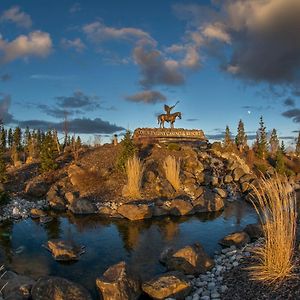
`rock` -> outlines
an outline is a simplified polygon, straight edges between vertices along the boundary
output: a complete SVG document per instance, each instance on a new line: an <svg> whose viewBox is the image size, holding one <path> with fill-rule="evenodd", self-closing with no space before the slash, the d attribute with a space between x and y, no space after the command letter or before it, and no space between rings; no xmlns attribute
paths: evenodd
<svg viewBox="0 0 300 300"><path fill-rule="evenodd" d="M48 201L51 208L58 211L65 211L66 209L66 202L64 198L60 196L59 189L57 185L52 185L47 194L47 201Z"/></svg>
<svg viewBox="0 0 300 300"><path fill-rule="evenodd" d="M223 246L228 247L232 246L241 247L245 246L246 244L250 242L250 238L248 234L246 232L242 231L240 232L236 232L228 235L219 241L219 245L220 244Z"/></svg>
<svg viewBox="0 0 300 300"><path fill-rule="evenodd" d="M152 217L152 212L149 206L145 204L136 205L134 204L123 204L118 208L117 212L124 217L132 221L139 220L147 219Z"/></svg>
<svg viewBox="0 0 300 300"><path fill-rule="evenodd" d="M79 194L74 192L66 192L64 196L68 203L71 204L79 197Z"/></svg>
<svg viewBox="0 0 300 300"><path fill-rule="evenodd" d="M193 200L192 203L196 212L209 212L218 211L224 208L224 202L222 198L217 194L208 189L205 189L205 192L198 198Z"/></svg>
<svg viewBox="0 0 300 300"><path fill-rule="evenodd" d="M149 281L145 282L142 286L142 290L147 294L153 299L164 299L166 298L183 299L190 293L191 289L191 285L187 278L183 274L179 272L169 272L161 275L157 276Z"/></svg>
<svg viewBox="0 0 300 300"><path fill-rule="evenodd" d="M43 300L47 299L52 300L92 300L91 296L87 290L78 284L72 282L63 278L50 276L48 277L41 277L33 287L31 292L32 296L32 300Z"/></svg>
<svg viewBox="0 0 300 300"><path fill-rule="evenodd" d="M141 289L139 280L131 271L128 267L125 262L121 262L108 268L105 272L101 278L96 278L96 284L99 290L103 300L133 300L138 299L141 293Z"/></svg>
<svg viewBox="0 0 300 300"><path fill-rule="evenodd" d="M245 175L245 171L240 167L239 167L233 170L233 177L234 181L239 181L241 177Z"/></svg>
<svg viewBox="0 0 300 300"><path fill-rule="evenodd" d="M45 181L44 179L36 178L33 179L26 184L25 191L26 194L33 197L37 197L39 198L45 196L49 188L49 186Z"/></svg>
<svg viewBox="0 0 300 300"><path fill-rule="evenodd" d="M39 209L33 208L32 210L31 208L30 215L32 219L37 219L39 218L44 217L47 215L47 214L43 211Z"/></svg>
<svg viewBox="0 0 300 300"><path fill-rule="evenodd" d="M48 216L41 216L39 221L40 221L41 224L46 224L52 222L53 218L54 217Z"/></svg>
<svg viewBox="0 0 300 300"><path fill-rule="evenodd" d="M241 189L242 193L246 193L246 192L251 190L252 189L250 184L248 182L245 182L241 183Z"/></svg>
<svg viewBox="0 0 300 300"><path fill-rule="evenodd" d="M219 181L218 177L214 176L211 176L211 185L214 186L218 186L219 185Z"/></svg>
<svg viewBox="0 0 300 300"><path fill-rule="evenodd" d="M178 216L182 216L190 214L193 212L193 206L187 201L179 199L175 199L171 201L170 208L170 214L173 215Z"/></svg>
<svg viewBox="0 0 300 300"><path fill-rule="evenodd" d="M51 252L55 260L60 261L69 261L78 260L80 256L80 255L84 253L84 247L75 245L69 242L60 240L49 240L47 244L47 246L43 246Z"/></svg>
<svg viewBox="0 0 300 300"><path fill-rule="evenodd" d="M198 242L194 244L190 245L180 249L175 252L166 253L166 256L165 260L168 270L180 271L187 275L198 275L207 271L213 268L214 262L205 252L203 248Z"/></svg>
<svg viewBox="0 0 300 300"><path fill-rule="evenodd" d="M261 224L248 224L244 229L243 231L247 233L252 241L253 240L259 239L259 238L264 236L263 229Z"/></svg>
<svg viewBox="0 0 300 300"><path fill-rule="evenodd" d="M215 188L214 191L215 192L222 198L227 198L227 192L223 189L219 188Z"/></svg>
<svg viewBox="0 0 300 300"><path fill-rule="evenodd" d="M32 278L26 276L20 275L17 274L11 271L7 271L1 276L0 283L1 293L4 298L5 299L18 300L29 299L30 295L30 291L35 282Z"/></svg>
<svg viewBox="0 0 300 300"><path fill-rule="evenodd" d="M241 184L245 182L249 183L255 179L255 176L251 174L246 174L242 176L239 180Z"/></svg>
<svg viewBox="0 0 300 300"><path fill-rule="evenodd" d="M230 175L226 175L224 178L224 183L226 183L227 184L232 182L233 180L232 176Z"/></svg>
<svg viewBox="0 0 300 300"><path fill-rule="evenodd" d="M155 205L152 210L152 216L157 217L169 215L170 211L170 208L168 207L159 206Z"/></svg>
<svg viewBox="0 0 300 300"><path fill-rule="evenodd" d="M80 215L87 214L92 214L97 213L97 209L95 205L89 199L83 198L79 198L75 200L68 206L68 209L74 214Z"/></svg>

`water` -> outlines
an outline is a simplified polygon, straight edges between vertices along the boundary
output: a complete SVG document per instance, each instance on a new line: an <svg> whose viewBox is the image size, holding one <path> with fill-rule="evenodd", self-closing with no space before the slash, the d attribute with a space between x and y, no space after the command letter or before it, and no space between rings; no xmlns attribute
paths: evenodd
<svg viewBox="0 0 300 300"><path fill-rule="evenodd" d="M121 220L111 220L94 216L76 217L67 214L56 216L53 222L42 226L36 221L30 219L0 226L0 254L3 261L7 266L19 273L37 278L44 275L52 275L61 276L81 284L90 290L96 300L98 296L95 286L95 278L99 276L110 266L122 260L128 261L145 281L154 275L165 271L164 267L158 263L159 255L166 246L181 247L194 242L200 242L211 257L214 251L219 249L218 240L231 232L242 230L248 223L257 223L257 217L253 209L243 201L237 201L228 205L222 213L212 214L200 214L189 217L172 218L168 217L160 218L139 222L132 222ZM82 255L79 261L70 263L56 262L48 251L41 246L51 239L57 238L71 240L81 245L86 245L86 253Z"/></svg>

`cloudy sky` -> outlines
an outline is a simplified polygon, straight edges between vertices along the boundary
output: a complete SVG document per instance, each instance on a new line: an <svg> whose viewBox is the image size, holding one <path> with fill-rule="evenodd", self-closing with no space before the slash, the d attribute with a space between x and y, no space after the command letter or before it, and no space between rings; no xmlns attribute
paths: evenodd
<svg viewBox="0 0 300 300"><path fill-rule="evenodd" d="M62 128L64 119L67 114L70 130L84 134L93 133L108 135L129 128L156 126L156 114L163 112L163 103L173 104L180 99L177 109L183 113L183 119L176 124L180 127L203 129L209 137L219 138L227 124L235 134L238 120L242 118L249 136L254 136L262 114L268 129L277 128L280 136L290 143L300 127L300 0L224 0L172 1L116 0L104 1L88 0L75 2L70 0L51 1L47 0L1 0L0 7L0 115L8 126L29 126L33 128Z"/></svg>

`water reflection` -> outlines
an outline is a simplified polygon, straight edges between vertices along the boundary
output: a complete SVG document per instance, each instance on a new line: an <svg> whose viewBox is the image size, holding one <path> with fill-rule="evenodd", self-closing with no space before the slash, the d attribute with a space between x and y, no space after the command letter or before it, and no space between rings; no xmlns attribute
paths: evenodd
<svg viewBox="0 0 300 300"><path fill-rule="evenodd" d="M143 221L133 222L117 219L106 219L95 216L76 217L71 214L66 214L54 216L54 220L48 224L42 225L32 220L21 221L14 224L10 223L0 226L0 250L5 262L18 272L37 278L42 275L54 275L61 276L80 283L88 288L96 298L95 281L96 277L100 275L111 265L123 260L128 261L143 279L147 279L158 273L163 272L164 268L158 261L161 251L166 247L181 247L194 242L200 242L211 256L218 247L217 241L227 234L237 230L241 230L246 224L256 222L257 218L252 208L244 203L238 201L228 205L223 212L208 214L199 214L188 217L166 217ZM53 238L67 239L86 246L86 252L79 261L71 264L64 264L54 261L50 253L40 246ZM22 253L17 254L12 251L22 246Z"/></svg>

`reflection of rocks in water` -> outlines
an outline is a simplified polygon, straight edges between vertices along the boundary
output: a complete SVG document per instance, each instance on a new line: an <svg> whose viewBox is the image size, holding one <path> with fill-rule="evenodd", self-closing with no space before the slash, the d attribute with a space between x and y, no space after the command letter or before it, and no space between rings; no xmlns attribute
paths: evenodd
<svg viewBox="0 0 300 300"><path fill-rule="evenodd" d="M4 253L5 254L0 256L5 257L10 263L12 260L12 251L11 253L12 245L12 238L13 222L9 222L11 221L5 223L0 226L0 238L1 252L3 251Z"/></svg>
<svg viewBox="0 0 300 300"><path fill-rule="evenodd" d="M170 218L164 218L158 225L163 236L164 240L168 241L166 242L171 242L179 233L179 224L180 223L176 222Z"/></svg>
<svg viewBox="0 0 300 300"><path fill-rule="evenodd" d="M50 223L45 223L43 226L47 234L47 238L48 240L52 239L56 239L60 238L60 237L62 233L61 225L61 221L59 217L55 217Z"/></svg>
<svg viewBox="0 0 300 300"><path fill-rule="evenodd" d="M216 219L222 215L223 211L219 211L215 212L203 213L198 213L194 216L201 221L205 222L208 221L212 221Z"/></svg>
<svg viewBox="0 0 300 300"><path fill-rule="evenodd" d="M226 207L223 214L224 215L224 219L227 220L234 217L236 218L236 225L240 225L242 220L246 213L247 204L241 200L238 200L226 206Z"/></svg>

